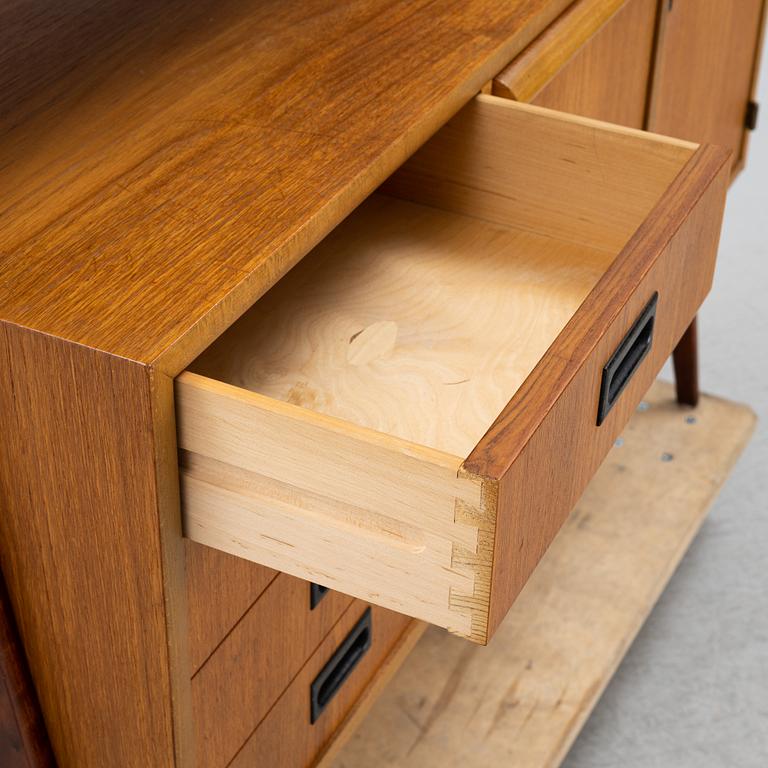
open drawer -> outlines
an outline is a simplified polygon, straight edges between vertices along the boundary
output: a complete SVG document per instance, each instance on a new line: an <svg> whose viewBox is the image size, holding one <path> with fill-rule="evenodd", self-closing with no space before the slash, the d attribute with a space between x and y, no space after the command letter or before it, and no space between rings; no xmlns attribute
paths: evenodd
<svg viewBox="0 0 768 768"><path fill-rule="evenodd" d="M177 379L177 405L185 534L192 539L438 625L481 643L491 636L700 305L711 284L728 172L726 152L482 95L469 104Z"/></svg>

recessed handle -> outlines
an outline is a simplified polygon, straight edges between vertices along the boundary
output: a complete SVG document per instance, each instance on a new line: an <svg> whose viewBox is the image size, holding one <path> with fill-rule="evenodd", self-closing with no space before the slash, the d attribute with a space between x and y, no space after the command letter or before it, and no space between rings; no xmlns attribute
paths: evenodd
<svg viewBox="0 0 768 768"><path fill-rule="evenodd" d="M310 610L314 610L322 599L330 589L315 583L310 583Z"/></svg>
<svg viewBox="0 0 768 768"><path fill-rule="evenodd" d="M311 723L314 724L328 704L338 692L343 684L371 646L372 634L372 619L370 606L314 680L310 687L311 717Z"/></svg>
<svg viewBox="0 0 768 768"><path fill-rule="evenodd" d="M601 425L642 361L651 349L656 311L658 300L658 292L655 292L642 312L603 368L597 418L597 426Z"/></svg>

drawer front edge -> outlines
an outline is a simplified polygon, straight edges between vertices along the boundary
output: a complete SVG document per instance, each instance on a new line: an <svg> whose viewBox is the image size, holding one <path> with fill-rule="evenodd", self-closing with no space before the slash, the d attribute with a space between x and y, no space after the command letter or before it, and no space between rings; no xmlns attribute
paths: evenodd
<svg viewBox="0 0 768 768"><path fill-rule="evenodd" d="M464 470L499 482L488 635L497 627L690 322L711 287L729 172L728 152L713 146L699 148L536 368L464 464ZM659 295L652 347L601 426L596 426L602 369L656 291ZM552 467L568 468L554 473Z"/></svg>

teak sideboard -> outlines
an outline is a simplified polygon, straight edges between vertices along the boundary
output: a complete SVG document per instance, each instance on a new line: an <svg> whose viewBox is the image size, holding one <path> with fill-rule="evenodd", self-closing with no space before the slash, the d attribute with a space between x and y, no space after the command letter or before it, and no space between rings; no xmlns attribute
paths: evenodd
<svg viewBox="0 0 768 768"><path fill-rule="evenodd" d="M695 315L711 286L726 189L745 161L764 10L762 0L511 0L507 2L312 2L71 0L57 5L22 1L0 9L0 200L0 415L0 562L4 581L0 753L4 766L106 766L307 766L321 758L358 699L382 686L428 621L479 644L488 642L665 361L673 352L680 402L697 402Z"/></svg>

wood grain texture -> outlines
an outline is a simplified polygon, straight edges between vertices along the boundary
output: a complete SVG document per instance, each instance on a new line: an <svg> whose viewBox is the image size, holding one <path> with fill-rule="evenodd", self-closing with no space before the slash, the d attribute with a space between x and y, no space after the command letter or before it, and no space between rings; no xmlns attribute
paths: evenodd
<svg viewBox="0 0 768 768"><path fill-rule="evenodd" d="M292 3L239 0L137 4L122 0L66 0L55 13L30 1L3 7L3 107L0 125L0 165L2 169L0 318L143 363L157 363L174 376L311 248L506 63L561 13L570 0L450 1L437 7L426 0L396 3L368 0L342 4L321 0Z"/></svg>
<svg viewBox="0 0 768 768"><path fill-rule="evenodd" d="M471 618L469 609L452 610L451 594L473 595L473 572L467 563L452 563L455 545L474 552L478 539L477 523L473 523L471 511L483 505L483 487L472 478L457 477L462 459L187 372L177 379L185 535L198 542L465 633L470 631Z"/></svg>
<svg viewBox="0 0 768 768"><path fill-rule="evenodd" d="M661 3L657 49L648 121L648 129L691 140L716 144L731 149L734 154L734 168L741 164L747 103L752 92L755 61L758 56L763 18L763 0L709 0L703 3L692 0L677 0L671 5Z"/></svg>
<svg viewBox="0 0 768 768"><path fill-rule="evenodd" d="M657 0L581 0L572 5L564 14L494 79L493 94L567 112L636 128L644 127L656 23Z"/></svg>
<svg viewBox="0 0 768 768"><path fill-rule="evenodd" d="M711 287L729 171L728 153L718 148L706 147L698 150L534 371L464 464L465 469L481 477L499 478L499 501L491 593L489 636L499 624L642 397L665 362ZM651 350L600 427L595 426L602 368L656 290L659 295ZM568 461L569 473L551 473L551 467Z"/></svg>
<svg viewBox="0 0 768 768"><path fill-rule="evenodd" d="M431 627L336 760L333 768L385 768L469 768L508 765L524 768L555 768L560 764L700 526L707 511L754 430L755 416L747 407L703 395L693 423L686 420L691 411L677 407L672 384L658 382L644 398L650 408L635 414L623 433L623 444L613 448L487 649L470 646ZM648 494L648 476L654 477L654 493ZM664 454L672 455L672 461L661 461Z"/></svg>
<svg viewBox="0 0 768 768"><path fill-rule="evenodd" d="M330 743L336 730L369 685L375 682L378 671L389 655L397 649L398 642L411 623L407 617L372 606L372 643L370 648L346 680L340 690L327 706L315 724L310 725L310 684L362 615L367 605L354 601L253 734L243 746L231 764L232 768L250 768L267 760L273 765L288 768L311 765Z"/></svg>
<svg viewBox="0 0 768 768"><path fill-rule="evenodd" d="M507 227L513 227L615 253L623 247L695 150L695 145L597 121L481 94L461 111L388 180L382 189L393 195Z"/></svg>
<svg viewBox="0 0 768 768"><path fill-rule="evenodd" d="M54 768L53 756L34 687L31 680L22 644L19 638L4 580L0 577L0 764L5 768Z"/></svg>
<svg viewBox="0 0 768 768"><path fill-rule="evenodd" d="M193 711L199 765L213 768L222 768L228 764L352 602L352 598L334 591L328 592L314 610L310 610L308 582L281 573L195 675L192 681Z"/></svg>
<svg viewBox="0 0 768 768"><path fill-rule="evenodd" d="M170 766L187 758L184 727L189 687L183 666L186 631L183 595L181 540L178 517L168 512L175 488L161 484L165 468L174 469L176 458L153 432L153 418L161 418L161 399L171 391L141 366L3 323L0 329L0 407L4 420L4 435L0 445L0 485L3 507L0 523L2 568L55 755L59 766Z"/></svg>
<svg viewBox="0 0 768 768"><path fill-rule="evenodd" d="M616 254L516 228L512 222L505 226L381 195L371 197L189 367L195 373L459 457L470 452L608 268ZM521 206L528 180L517 170ZM589 178L590 169L582 168L582 177Z"/></svg>
<svg viewBox="0 0 768 768"><path fill-rule="evenodd" d="M625 5L628 0L576 0L568 9L493 79L493 94L529 103L572 61Z"/></svg>
<svg viewBox="0 0 768 768"><path fill-rule="evenodd" d="M274 570L185 539L187 596L189 616L189 649L191 675L198 670L237 623L251 608L278 574Z"/></svg>
<svg viewBox="0 0 768 768"><path fill-rule="evenodd" d="M604 334L608 324L617 319L641 280L646 279L659 262L669 271L669 283L656 276L658 287L675 299L671 308L671 348L688 325L681 325L677 334L675 328L691 311L695 296L702 298L711 283L715 252L718 244L724 196L723 178L728 168L729 152L715 147L701 147L688 161L594 289L559 336L555 345L526 380L515 398L498 418L463 465L471 472L501 478L517 457L517 453L504 450L510 435L525 441L539 428L539 418L548 414L563 389L570 385L571 377ZM678 258L701 260L701 268L686 271ZM646 291L646 295L636 297L636 312L629 311L633 317L639 313L653 291ZM537 390L545 399L544 408L531 408L537 397ZM540 378L548 368L553 380L545 382ZM613 347L624 334L616 329ZM669 253L669 248L681 250L680 255ZM610 355L602 354L606 361Z"/></svg>
<svg viewBox="0 0 768 768"><path fill-rule="evenodd" d="M534 367L690 157L694 146L488 97L480 97L467 107L410 160L385 189L430 203L428 207L376 195L364 203L296 268L194 362L191 372L457 456L468 454ZM606 234L606 217L614 223L614 231Z"/></svg>

